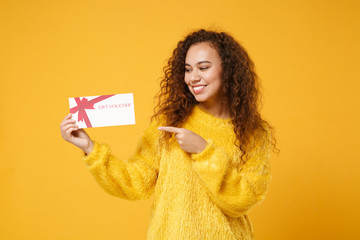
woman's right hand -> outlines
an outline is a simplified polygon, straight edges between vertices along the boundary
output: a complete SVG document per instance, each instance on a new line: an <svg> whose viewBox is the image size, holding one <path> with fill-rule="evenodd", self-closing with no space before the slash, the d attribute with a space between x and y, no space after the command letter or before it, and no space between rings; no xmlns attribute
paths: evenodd
<svg viewBox="0 0 360 240"><path fill-rule="evenodd" d="M82 150L87 154L89 154L93 149L94 144L88 135L83 129L79 129L74 119L71 119L72 115L70 112L63 120L60 125L60 129L62 137L68 142L73 144L78 147Z"/></svg>

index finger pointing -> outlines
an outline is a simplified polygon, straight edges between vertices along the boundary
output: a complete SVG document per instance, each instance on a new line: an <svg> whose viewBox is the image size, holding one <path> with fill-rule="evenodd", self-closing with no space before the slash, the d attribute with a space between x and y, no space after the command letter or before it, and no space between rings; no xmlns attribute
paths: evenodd
<svg viewBox="0 0 360 240"><path fill-rule="evenodd" d="M164 127L158 127L159 130L169 132L175 133L179 133L180 132L180 128L174 127L166 126Z"/></svg>

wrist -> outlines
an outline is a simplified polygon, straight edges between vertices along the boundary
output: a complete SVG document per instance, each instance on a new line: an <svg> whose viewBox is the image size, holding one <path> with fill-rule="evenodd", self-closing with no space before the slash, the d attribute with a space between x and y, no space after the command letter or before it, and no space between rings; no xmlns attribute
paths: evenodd
<svg viewBox="0 0 360 240"><path fill-rule="evenodd" d="M206 142L208 141L204 140L201 145L200 149L196 152L198 154L202 152L206 147L208 143Z"/></svg>
<svg viewBox="0 0 360 240"><path fill-rule="evenodd" d="M94 147L94 143L90 140L88 147L82 150L87 154L85 155L87 155L91 153Z"/></svg>

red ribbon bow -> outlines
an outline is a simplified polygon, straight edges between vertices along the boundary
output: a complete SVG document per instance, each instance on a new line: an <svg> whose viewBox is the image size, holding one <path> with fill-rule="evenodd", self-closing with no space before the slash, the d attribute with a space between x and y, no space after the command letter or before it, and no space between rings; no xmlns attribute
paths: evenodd
<svg viewBox="0 0 360 240"><path fill-rule="evenodd" d="M92 126L85 110L86 109L95 109L94 106L95 103L102 101L115 95L103 95L89 101L84 97L81 101L79 97L76 97L74 98L77 104L78 105L70 109L70 112L73 114L77 112L79 112L78 115L78 122L83 121L85 121L86 126L89 128L93 127Z"/></svg>

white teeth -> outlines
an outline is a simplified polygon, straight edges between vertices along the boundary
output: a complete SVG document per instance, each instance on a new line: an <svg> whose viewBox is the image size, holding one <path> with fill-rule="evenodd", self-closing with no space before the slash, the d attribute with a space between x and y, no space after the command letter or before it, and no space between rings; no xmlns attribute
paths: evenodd
<svg viewBox="0 0 360 240"><path fill-rule="evenodd" d="M194 90L197 91L205 87L206 86L197 86L199 87L194 87Z"/></svg>

